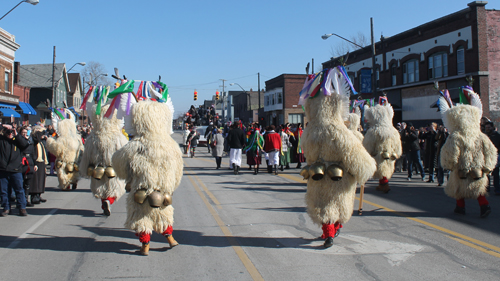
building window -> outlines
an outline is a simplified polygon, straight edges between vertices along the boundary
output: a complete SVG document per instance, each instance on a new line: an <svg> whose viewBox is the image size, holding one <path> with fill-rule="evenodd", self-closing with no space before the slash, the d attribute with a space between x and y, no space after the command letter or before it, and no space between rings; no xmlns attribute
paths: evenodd
<svg viewBox="0 0 500 281"><path fill-rule="evenodd" d="M464 74L465 72L465 68L464 53L464 47L459 47L457 50L457 74Z"/></svg>
<svg viewBox="0 0 500 281"><path fill-rule="evenodd" d="M410 60L403 64L403 84L411 83L419 81L418 76L419 78L419 73L418 60L414 59L415 60Z"/></svg>
<svg viewBox="0 0 500 281"><path fill-rule="evenodd" d="M392 64L391 69L391 84L392 86L396 86L396 72L397 74L396 69L396 64Z"/></svg>
<svg viewBox="0 0 500 281"><path fill-rule="evenodd" d="M280 92L278 93L277 94L277 104L282 104L282 93Z"/></svg>
<svg viewBox="0 0 500 281"><path fill-rule="evenodd" d="M4 86L5 92L10 92L10 71L9 73L6 69L5 74L5 88Z"/></svg>
<svg viewBox="0 0 500 281"><path fill-rule="evenodd" d="M448 76L448 67L447 54L445 53L439 53L429 57L428 62L428 75L429 79L439 78Z"/></svg>
<svg viewBox="0 0 500 281"><path fill-rule="evenodd" d="M293 124L303 123L303 114L289 114L288 117L288 123Z"/></svg>
<svg viewBox="0 0 500 281"><path fill-rule="evenodd" d="M275 94L272 94L274 95L270 96L271 100L271 104L274 105L275 103Z"/></svg>

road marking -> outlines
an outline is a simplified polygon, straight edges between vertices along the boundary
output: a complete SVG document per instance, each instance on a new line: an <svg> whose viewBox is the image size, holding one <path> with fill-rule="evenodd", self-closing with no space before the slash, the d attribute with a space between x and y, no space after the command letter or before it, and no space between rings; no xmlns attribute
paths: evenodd
<svg viewBox="0 0 500 281"><path fill-rule="evenodd" d="M196 183L193 175L187 175L190 181L200 197L215 220L223 233L226 237L233 249L249 273L253 280L264 280L257 269L249 258L244 251L236 239L232 234L215 210L201 190Z"/></svg>
<svg viewBox="0 0 500 281"><path fill-rule="evenodd" d="M500 258L500 253L495 252L490 250L491 249L486 249L482 247L480 247L474 244L451 236L447 236L447 237L456 241L460 243L465 245L483 252L496 257Z"/></svg>
<svg viewBox="0 0 500 281"><path fill-rule="evenodd" d="M9 249L15 248L21 241L22 239L26 238L29 234L36 230L39 226L52 216L58 209L52 209L51 211L36 223L7 246L8 250Z"/></svg>
<svg viewBox="0 0 500 281"><path fill-rule="evenodd" d="M285 230L275 230L266 232L269 236L274 238L282 244L288 247L294 248L316 253L331 255L354 255L379 254L386 258L388 262L391 266L398 266L425 248L424 246L399 242L381 240L353 235L341 235L338 239L347 239L356 243L348 243L334 244L331 248L323 249L323 245L324 241L316 240L306 246L297 244L298 237ZM321 248L321 252L317 250Z"/></svg>
<svg viewBox="0 0 500 281"><path fill-rule="evenodd" d="M463 244L479 250L496 257L500 256L500 247L495 246L473 238L445 228L425 221L417 218L410 217L402 213L383 206L363 199L363 203L365 203L386 211L391 212L397 215L427 226L448 234L457 237L461 239L457 240L453 239ZM301 178L297 176L287 175L286 178L299 182L304 183L304 182ZM482 247L472 247L473 244L481 246ZM359 200L359 197L356 197L356 200ZM461 241L458 240L462 239Z"/></svg>
<svg viewBox="0 0 500 281"><path fill-rule="evenodd" d="M193 175L196 179L203 189L212 200L218 209L222 209L222 207L220 203L217 198L213 195L213 193L209 191L205 184L200 180L198 176L194 175Z"/></svg>

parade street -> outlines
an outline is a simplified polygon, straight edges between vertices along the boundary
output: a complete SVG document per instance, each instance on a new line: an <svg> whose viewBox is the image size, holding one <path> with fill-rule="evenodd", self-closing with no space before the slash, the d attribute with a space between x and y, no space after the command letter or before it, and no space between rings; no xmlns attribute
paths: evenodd
<svg viewBox="0 0 500 281"><path fill-rule="evenodd" d="M500 273L500 196L488 196L492 212L486 219L479 218L480 210L476 200L466 200L466 215L453 214L456 201L444 194L443 188L434 183L422 182L417 174L409 183L405 172L396 172L391 180L391 191L387 194L375 191L376 181L372 180L366 184L362 216L358 215L359 193L355 202L355 209L351 220L345 224L331 248L324 249L321 226L314 225L307 214L305 205L306 181L301 178L295 164L277 175L267 173L264 164L258 176L249 170L244 155L240 176L228 169L228 157L222 159L222 169L216 170L215 160L205 147L197 147L196 158L184 158L184 174L181 184L173 196L174 215L173 234L179 245L171 249L164 236L154 233L151 237L149 256L142 256L137 253L141 245L134 232L123 227L126 217L126 194L113 205L110 218L103 215L100 200L93 198L89 188L90 180L82 179L74 191L60 191L57 187L57 177L47 177L46 202L27 209L29 215L23 218L15 214L0 218L0 258L1 280L262 280L498 280ZM172 136L179 143L182 137L179 131Z"/></svg>

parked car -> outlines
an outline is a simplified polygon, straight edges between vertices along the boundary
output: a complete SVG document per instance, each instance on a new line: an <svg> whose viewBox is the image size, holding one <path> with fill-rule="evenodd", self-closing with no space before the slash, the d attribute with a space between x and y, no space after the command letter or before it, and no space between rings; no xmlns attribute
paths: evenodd
<svg viewBox="0 0 500 281"><path fill-rule="evenodd" d="M201 146L206 146L208 145L207 142L208 141L205 137L204 135L206 130L208 126L198 126L197 128L196 126L196 131L200 136L198 145Z"/></svg>

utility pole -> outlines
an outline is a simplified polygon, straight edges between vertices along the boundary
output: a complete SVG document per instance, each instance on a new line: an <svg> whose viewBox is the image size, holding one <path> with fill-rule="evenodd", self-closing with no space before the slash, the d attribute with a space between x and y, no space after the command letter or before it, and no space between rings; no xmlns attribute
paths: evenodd
<svg viewBox="0 0 500 281"><path fill-rule="evenodd" d="M376 70L375 57L376 55L374 38L373 23L373 18L370 18L371 28L371 35L372 53L372 95L375 95L376 93Z"/></svg>
<svg viewBox="0 0 500 281"><path fill-rule="evenodd" d="M261 125L260 122L260 115L261 101L261 97L260 80L260 73L258 73L258 101L259 105L258 106L258 110L257 114L259 125Z"/></svg>
<svg viewBox="0 0 500 281"><path fill-rule="evenodd" d="M54 80L55 73L55 69L56 51L56 46L54 46L53 49L53 61L52 78L52 106L54 109L56 104L55 101L55 78Z"/></svg>
<svg viewBox="0 0 500 281"><path fill-rule="evenodd" d="M225 84L224 86L225 81L228 81L224 79L220 79L222 82L222 89L223 87L222 92L222 118L223 122L227 122L225 120L225 109L226 101L225 88Z"/></svg>

